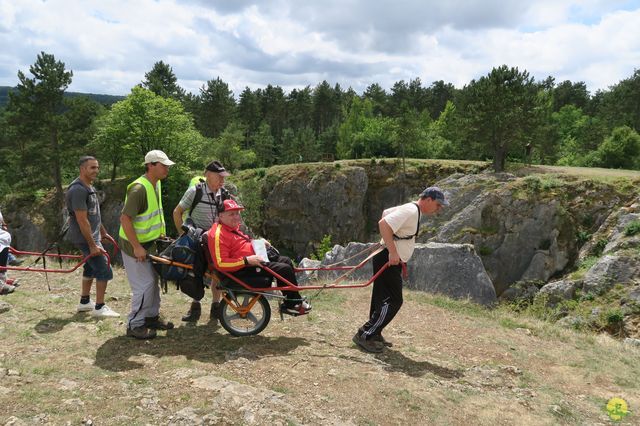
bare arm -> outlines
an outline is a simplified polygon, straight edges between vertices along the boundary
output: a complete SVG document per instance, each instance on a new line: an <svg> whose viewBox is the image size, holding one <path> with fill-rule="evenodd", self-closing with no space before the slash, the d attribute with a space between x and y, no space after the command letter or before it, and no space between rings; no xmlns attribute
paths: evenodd
<svg viewBox="0 0 640 426"><path fill-rule="evenodd" d="M180 235L181 233L182 235L182 225L183 223L182 216L184 212L184 209L178 204L173 211L173 218L176 229Z"/></svg>
<svg viewBox="0 0 640 426"><path fill-rule="evenodd" d="M393 235L395 234L392 229L383 217L378 223L380 233L385 245L389 252L389 263L392 265L396 265L400 263L400 259L398 254Z"/></svg>
<svg viewBox="0 0 640 426"><path fill-rule="evenodd" d="M133 247L136 260L141 261L145 261L147 253L138 240L133 225L132 220L127 214L122 214L120 218L120 222L127 239Z"/></svg>

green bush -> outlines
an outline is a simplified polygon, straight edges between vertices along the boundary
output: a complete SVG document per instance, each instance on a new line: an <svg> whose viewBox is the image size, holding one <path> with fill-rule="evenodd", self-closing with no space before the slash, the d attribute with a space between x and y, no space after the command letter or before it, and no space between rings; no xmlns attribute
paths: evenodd
<svg viewBox="0 0 640 426"><path fill-rule="evenodd" d="M640 221L632 221L632 222L628 224L625 228L624 232L626 236L631 236L635 235L640 232Z"/></svg>
<svg viewBox="0 0 640 426"><path fill-rule="evenodd" d="M602 239L598 239L598 240L595 244L592 251L594 255L599 257L603 252L605 248L608 243L608 240L601 238Z"/></svg>
<svg viewBox="0 0 640 426"><path fill-rule="evenodd" d="M590 239L591 235L588 231L578 231L576 236L579 245L583 245L585 243Z"/></svg>
<svg viewBox="0 0 640 426"><path fill-rule="evenodd" d="M606 324L610 326L617 325L618 325L623 322L624 318L623 312L618 308L613 308L608 310L607 310L604 315L605 321L606 319Z"/></svg>
<svg viewBox="0 0 640 426"><path fill-rule="evenodd" d="M317 260L323 260L326 253L332 249L333 247L331 235L327 234L322 238L319 244L315 251L311 256L312 259Z"/></svg>

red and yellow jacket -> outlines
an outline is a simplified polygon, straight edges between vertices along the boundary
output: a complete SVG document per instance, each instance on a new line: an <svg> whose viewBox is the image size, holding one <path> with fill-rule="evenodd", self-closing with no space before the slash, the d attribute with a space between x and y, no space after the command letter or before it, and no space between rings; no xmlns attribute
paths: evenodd
<svg viewBox="0 0 640 426"><path fill-rule="evenodd" d="M214 223L208 233L208 245L211 257L214 263L216 269L229 272L237 271L245 267L244 258L255 254L251 242L251 238L239 231L239 229L234 229L226 225L218 223Z"/></svg>

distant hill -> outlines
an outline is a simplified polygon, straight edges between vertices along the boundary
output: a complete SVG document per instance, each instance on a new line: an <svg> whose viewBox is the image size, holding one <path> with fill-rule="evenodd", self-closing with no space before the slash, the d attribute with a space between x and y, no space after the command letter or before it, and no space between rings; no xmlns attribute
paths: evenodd
<svg viewBox="0 0 640 426"><path fill-rule="evenodd" d="M67 92L63 95L66 97L72 97L85 96L93 100L106 106L109 106L118 101L125 99L125 96L120 96L101 94L84 93L76 92ZM0 86L0 109L6 106L8 102L9 98L9 92L15 88L7 86Z"/></svg>

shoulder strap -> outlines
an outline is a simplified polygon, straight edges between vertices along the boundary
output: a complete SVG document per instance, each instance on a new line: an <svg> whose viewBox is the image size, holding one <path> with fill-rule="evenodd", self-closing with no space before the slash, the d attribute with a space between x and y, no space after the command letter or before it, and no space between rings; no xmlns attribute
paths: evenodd
<svg viewBox="0 0 640 426"><path fill-rule="evenodd" d="M253 240L247 236L236 230L232 230L231 232L237 235L243 239L248 242L250 242Z"/></svg>
<svg viewBox="0 0 640 426"><path fill-rule="evenodd" d="M418 236L420 228L420 220L421 214L419 205L416 203L412 203L416 206L418 215L417 226L415 234L405 237L400 237L395 234L393 236L395 240L409 240L414 238Z"/></svg>
<svg viewBox="0 0 640 426"><path fill-rule="evenodd" d="M195 187L195 193L193 201L189 210L189 215L190 217L192 213L197 204L202 200L204 189L205 182L201 180Z"/></svg>
<svg viewBox="0 0 640 426"><path fill-rule="evenodd" d="M86 188L86 187L82 182L78 180L74 180L68 187L67 190L68 192L70 188L75 185L79 185L84 188ZM87 205L88 203L91 195L95 193L95 192L88 190L87 191ZM69 215L75 217L74 211L72 210L67 206L66 205Z"/></svg>
<svg viewBox="0 0 640 426"><path fill-rule="evenodd" d="M420 223L421 215L420 208L418 204L414 202L415 207L416 205L418 215L417 226L416 231L413 237L415 237L414 238L418 236L420 228Z"/></svg>

